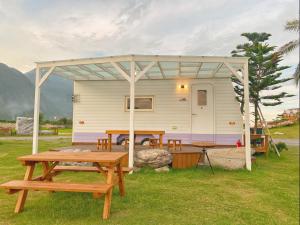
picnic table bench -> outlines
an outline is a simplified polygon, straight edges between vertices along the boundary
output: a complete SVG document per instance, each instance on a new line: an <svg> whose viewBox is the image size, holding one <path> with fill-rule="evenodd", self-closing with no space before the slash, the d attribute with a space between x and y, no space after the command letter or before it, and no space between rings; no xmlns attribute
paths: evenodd
<svg viewBox="0 0 300 225"><path fill-rule="evenodd" d="M134 134L137 135L159 135L159 144L160 148L163 148L163 136L165 133L165 131L161 130L134 130ZM106 134L108 135L108 147L110 152L112 149L112 135L117 134L122 134L129 135L129 130L106 130Z"/></svg>
<svg viewBox="0 0 300 225"><path fill-rule="evenodd" d="M124 177L123 172L130 170L127 168L123 170L120 163L123 157L126 157L127 153L121 152L79 152L73 153L49 151L33 155L22 156L18 158L27 169L23 180L14 180L0 185L0 187L6 189L9 194L19 193L15 209L15 213L18 213L23 210L27 195L29 190L53 191L74 192L92 192L94 197L100 197L105 194L105 198L102 219L108 219L110 214L111 201L112 197L112 190L115 185L119 185L119 191L121 196L125 195ZM54 182L52 178L62 171L74 171L97 172L103 174L106 179L105 183L88 184L76 183ZM59 166L58 162L89 162L93 163L94 167L86 167L80 168L80 166L75 167L69 166ZM43 169L43 175L33 178L33 172L37 163L42 163ZM115 177L115 173L118 175Z"/></svg>

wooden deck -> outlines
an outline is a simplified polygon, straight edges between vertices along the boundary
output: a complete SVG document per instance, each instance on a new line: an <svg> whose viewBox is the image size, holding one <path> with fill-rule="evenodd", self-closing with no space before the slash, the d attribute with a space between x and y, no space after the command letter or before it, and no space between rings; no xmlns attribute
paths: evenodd
<svg viewBox="0 0 300 225"><path fill-rule="evenodd" d="M204 158L202 153L200 149L196 147L192 146L183 145L181 151L178 150L174 151L169 151L171 152L173 158L172 167L173 168L179 169L197 167L196 166L198 162L203 162ZM74 145L66 147L55 148L50 150L52 150L57 151L69 149L78 149L83 150L100 151L97 148L96 144L94 145ZM124 146L118 145L113 145L112 148L112 152L123 152L125 151ZM127 157L122 160L121 165L124 167L128 167L128 157ZM149 149L149 147L147 146L135 145L136 150ZM166 149L166 147L163 148Z"/></svg>

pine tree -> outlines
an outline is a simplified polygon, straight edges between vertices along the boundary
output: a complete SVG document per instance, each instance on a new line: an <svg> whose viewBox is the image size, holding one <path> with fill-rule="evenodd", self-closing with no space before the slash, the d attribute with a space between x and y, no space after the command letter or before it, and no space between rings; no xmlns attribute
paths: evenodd
<svg viewBox="0 0 300 225"><path fill-rule="evenodd" d="M240 35L247 38L248 42L237 46L236 49L231 52L232 56L238 56L249 57L249 89L250 101L254 106L255 132L258 124L258 108L260 105L267 106L275 106L283 103L281 99L294 96L284 92L274 93L274 90L281 88L283 83L294 78L282 78L282 71L290 67L287 66L279 66L279 64L282 60L282 54L275 52L275 46L270 46L267 42L271 34L263 33L258 33L244 33ZM243 97L244 91L242 84L239 80L234 77L232 79L235 85L234 89L237 95L237 99L241 104L241 110L243 113L244 101Z"/></svg>
<svg viewBox="0 0 300 225"><path fill-rule="evenodd" d="M282 46L279 50L279 53L286 54L288 54L293 51L297 48L299 47L299 38L295 40L293 40L291 41ZM299 27L299 19L295 19L295 20L288 21L285 26L285 30L299 33L300 28ZM300 65L298 62L298 64L295 71L293 75L295 80L296 85L298 85L300 78Z"/></svg>

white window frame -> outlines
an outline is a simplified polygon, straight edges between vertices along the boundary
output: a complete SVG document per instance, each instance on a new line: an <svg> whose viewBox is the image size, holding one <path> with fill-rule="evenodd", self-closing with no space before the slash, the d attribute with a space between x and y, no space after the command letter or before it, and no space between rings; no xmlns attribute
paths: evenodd
<svg viewBox="0 0 300 225"><path fill-rule="evenodd" d="M136 96L135 95L135 99L140 98L151 98L152 100L152 105L151 109L136 109L133 111L138 112L153 112L154 110L154 96L150 95L148 96L142 95L138 96L140 95ZM130 110L128 108L128 103L127 105L129 98L130 100L130 96L125 96L125 102L124 104L125 112L129 112Z"/></svg>

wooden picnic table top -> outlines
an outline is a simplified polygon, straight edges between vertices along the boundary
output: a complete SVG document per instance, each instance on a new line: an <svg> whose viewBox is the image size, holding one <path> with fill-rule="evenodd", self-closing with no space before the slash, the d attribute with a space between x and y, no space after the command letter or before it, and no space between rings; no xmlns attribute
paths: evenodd
<svg viewBox="0 0 300 225"><path fill-rule="evenodd" d="M165 134L165 131L161 130L134 130L134 134L144 134L142 135L149 134L154 134L161 135ZM129 130L106 130L106 134L129 134Z"/></svg>
<svg viewBox="0 0 300 225"><path fill-rule="evenodd" d="M192 145L196 147L211 148L218 146L213 142L193 142Z"/></svg>
<svg viewBox="0 0 300 225"><path fill-rule="evenodd" d="M19 157L18 158L19 161L28 162L28 161L33 162L41 162L46 161L50 162L55 161L60 161L81 162L88 162L109 163L117 163L124 157L129 153L123 152L64 152L50 151L46 151L48 152L44 152L32 155L27 155Z"/></svg>

